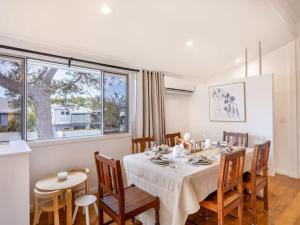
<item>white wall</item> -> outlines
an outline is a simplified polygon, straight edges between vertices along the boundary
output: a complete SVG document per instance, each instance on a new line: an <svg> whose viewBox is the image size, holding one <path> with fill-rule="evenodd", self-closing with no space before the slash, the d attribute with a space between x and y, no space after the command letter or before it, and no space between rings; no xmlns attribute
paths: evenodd
<svg viewBox="0 0 300 225"><path fill-rule="evenodd" d="M220 83L220 82L198 85L194 94L191 100L191 105L193 110L190 111L190 123L191 125L190 130L194 137L200 139L204 133L206 137L216 141L221 141L223 137L223 130L227 131L247 133L249 134L249 146L252 146L256 143L260 143L266 140L270 140L273 141L273 75L266 75L264 76L257 76L244 79L227 80L225 83L240 82L245 82L246 122L217 122L209 120L209 96L208 89L210 85L224 84L224 82ZM271 173L273 167L271 162ZM272 163L272 153L270 159Z"/></svg>
<svg viewBox="0 0 300 225"><path fill-rule="evenodd" d="M275 157L275 164L276 172L293 177L297 177L297 130L296 107L296 94L295 49L295 42L290 43L263 56L263 74L274 74L274 136L273 145ZM243 65L221 74L210 80L209 82L214 83L223 82L235 78L242 78L245 74L245 69ZM258 74L258 60L249 62L249 76L254 76Z"/></svg>
<svg viewBox="0 0 300 225"><path fill-rule="evenodd" d="M191 109L189 102L192 96L192 94L178 94L166 93L165 98L165 103L166 125L166 133L171 133L180 131L182 133L189 131L190 127L190 122L189 117Z"/></svg>

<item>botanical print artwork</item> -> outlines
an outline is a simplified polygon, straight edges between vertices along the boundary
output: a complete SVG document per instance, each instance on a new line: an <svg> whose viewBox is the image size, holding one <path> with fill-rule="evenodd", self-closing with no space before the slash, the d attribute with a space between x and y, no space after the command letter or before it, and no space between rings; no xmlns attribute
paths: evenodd
<svg viewBox="0 0 300 225"><path fill-rule="evenodd" d="M225 85L215 86L209 88L210 108L210 120L215 121L245 121L245 108L244 83L240 82L240 83L229 84Z"/></svg>

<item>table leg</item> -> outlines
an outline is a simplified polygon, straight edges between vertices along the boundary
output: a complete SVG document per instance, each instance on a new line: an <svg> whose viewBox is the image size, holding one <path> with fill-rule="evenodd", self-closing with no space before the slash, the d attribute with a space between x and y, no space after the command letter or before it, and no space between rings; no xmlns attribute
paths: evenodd
<svg viewBox="0 0 300 225"><path fill-rule="evenodd" d="M66 194L66 224L68 225L72 225L72 193L71 189L67 189Z"/></svg>

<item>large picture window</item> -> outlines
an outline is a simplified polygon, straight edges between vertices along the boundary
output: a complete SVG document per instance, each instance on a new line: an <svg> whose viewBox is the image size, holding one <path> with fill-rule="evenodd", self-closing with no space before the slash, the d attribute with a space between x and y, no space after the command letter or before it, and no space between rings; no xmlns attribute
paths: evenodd
<svg viewBox="0 0 300 225"><path fill-rule="evenodd" d="M22 63L18 61L4 58L0 56L0 141L6 141L14 139L21 139L23 135L28 140L60 139L58 138L99 135L107 133L117 133L128 132L128 75L114 72L106 72L101 70L75 66L71 66L39 60L34 60L28 59L26 66L27 70L25 74L26 79L26 91L23 90L23 79L21 79L21 72ZM22 96L25 96L26 106L26 111L23 107ZM26 124L26 129L21 128ZM26 121L21 120L26 117ZM18 88L14 87L18 84Z"/></svg>

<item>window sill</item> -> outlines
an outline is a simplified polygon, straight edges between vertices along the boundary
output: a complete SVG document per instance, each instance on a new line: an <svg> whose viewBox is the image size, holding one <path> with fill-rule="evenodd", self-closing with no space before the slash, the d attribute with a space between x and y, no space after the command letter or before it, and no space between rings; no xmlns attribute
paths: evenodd
<svg viewBox="0 0 300 225"><path fill-rule="evenodd" d="M67 144L78 143L82 142L101 141L115 139L130 138L132 138L131 137L130 133L120 133L118 134L110 134L93 136L79 137L75 137L59 139L43 140L27 141L27 144L31 147L40 147L51 146Z"/></svg>

